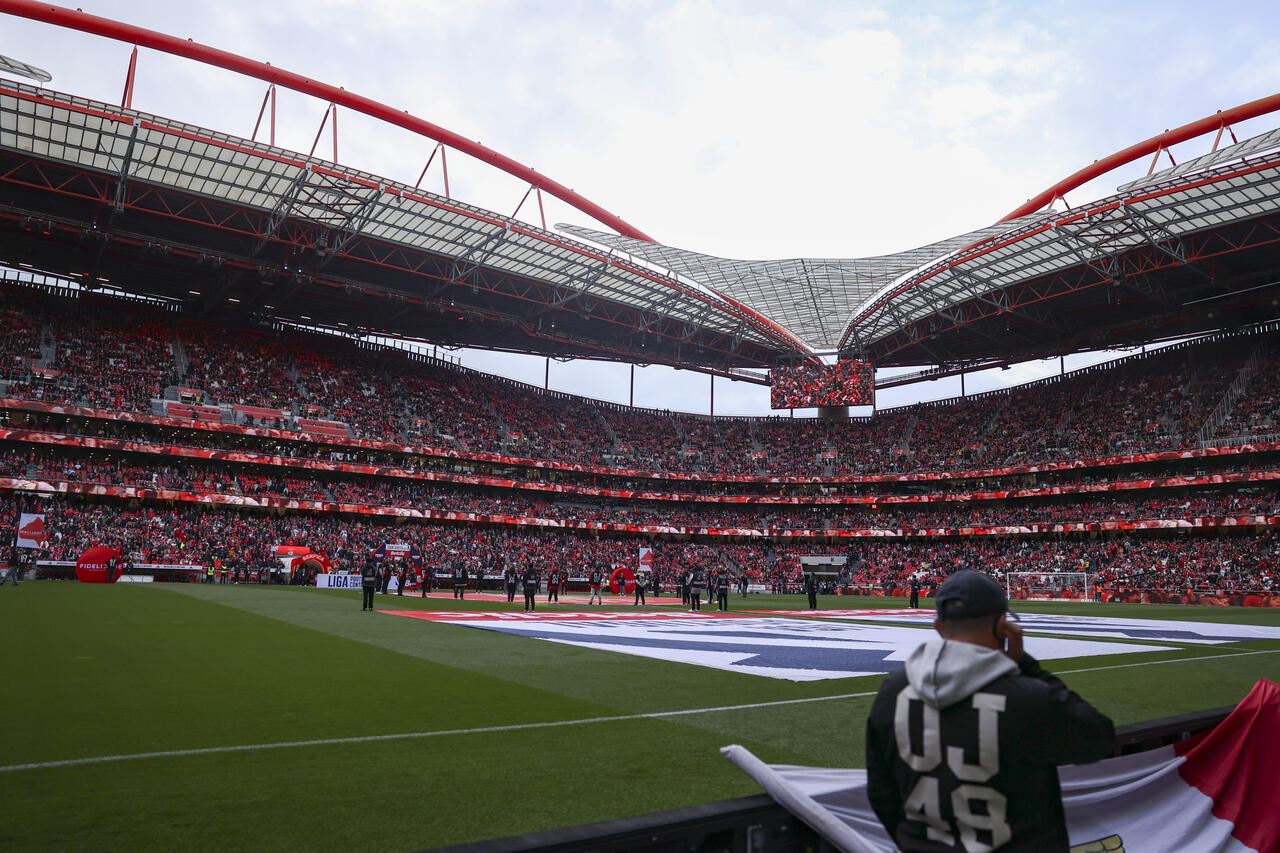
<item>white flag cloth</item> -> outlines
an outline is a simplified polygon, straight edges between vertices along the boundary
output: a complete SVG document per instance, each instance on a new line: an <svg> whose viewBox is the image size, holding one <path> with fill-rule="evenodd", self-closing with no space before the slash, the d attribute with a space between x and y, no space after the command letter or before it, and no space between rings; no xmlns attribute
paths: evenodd
<svg viewBox="0 0 1280 853"><path fill-rule="evenodd" d="M1167 853L1174 850L1202 853L1280 853L1280 685L1261 679L1231 714L1213 730L1171 746L1059 770L1072 853ZM885 853L896 849L866 799L866 770L767 765L742 746L723 747L722 753L761 785L767 793L838 848L849 853Z"/></svg>
<svg viewBox="0 0 1280 853"><path fill-rule="evenodd" d="M21 513L15 543L17 548L44 548L47 544L47 538L45 526L45 513Z"/></svg>

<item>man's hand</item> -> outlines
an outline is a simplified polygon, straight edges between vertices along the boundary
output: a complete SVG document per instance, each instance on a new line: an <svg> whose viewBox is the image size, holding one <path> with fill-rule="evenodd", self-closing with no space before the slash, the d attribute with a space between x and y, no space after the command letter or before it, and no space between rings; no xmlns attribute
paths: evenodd
<svg viewBox="0 0 1280 853"><path fill-rule="evenodd" d="M1001 615L996 627L996 633L1001 645L1001 651L1014 662L1020 664L1024 656L1023 633L1021 626L1009 619L1006 615Z"/></svg>

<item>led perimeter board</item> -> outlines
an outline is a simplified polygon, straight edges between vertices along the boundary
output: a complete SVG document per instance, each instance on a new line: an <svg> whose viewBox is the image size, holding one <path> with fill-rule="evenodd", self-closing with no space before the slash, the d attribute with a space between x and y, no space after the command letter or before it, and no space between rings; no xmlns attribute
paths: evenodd
<svg viewBox="0 0 1280 853"><path fill-rule="evenodd" d="M874 370L869 362L851 360L841 360L833 365L807 365L775 368L770 373L771 385L770 402L773 409L837 406L861 406L872 405L874 397Z"/></svg>

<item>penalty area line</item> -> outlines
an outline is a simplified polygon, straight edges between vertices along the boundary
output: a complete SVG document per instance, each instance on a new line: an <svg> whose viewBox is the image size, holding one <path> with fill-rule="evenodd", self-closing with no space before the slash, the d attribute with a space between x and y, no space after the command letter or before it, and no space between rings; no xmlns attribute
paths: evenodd
<svg viewBox="0 0 1280 853"><path fill-rule="evenodd" d="M0 773L60 768L170 757L183 757L331 745L340 745L429 738L459 735L487 734L649 719L658 719L862 698L875 696L878 691L863 692L712 707L585 718L458 729L321 739L172 750L60 760L0 766ZM1280 649L1275 649L1140 662L1061 671L1055 674L1064 675L1137 667L1280 653Z"/></svg>

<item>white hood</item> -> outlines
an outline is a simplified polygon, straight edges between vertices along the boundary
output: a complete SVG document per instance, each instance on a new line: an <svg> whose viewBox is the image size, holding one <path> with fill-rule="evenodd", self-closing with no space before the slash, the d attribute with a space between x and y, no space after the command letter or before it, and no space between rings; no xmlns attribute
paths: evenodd
<svg viewBox="0 0 1280 853"><path fill-rule="evenodd" d="M910 656L904 668L909 682L927 704L938 709L943 709L968 697L997 678L1018 671L1018 665L1001 652L974 644L944 639L935 639L920 645Z"/></svg>

